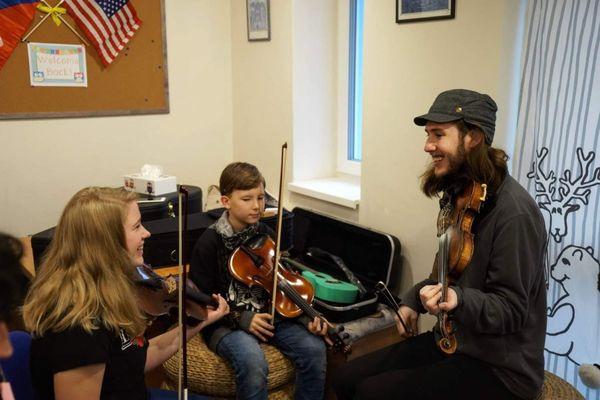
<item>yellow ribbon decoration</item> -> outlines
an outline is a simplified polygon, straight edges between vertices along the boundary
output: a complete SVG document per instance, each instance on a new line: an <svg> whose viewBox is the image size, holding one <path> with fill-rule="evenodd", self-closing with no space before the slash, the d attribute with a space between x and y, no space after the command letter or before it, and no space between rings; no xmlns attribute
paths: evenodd
<svg viewBox="0 0 600 400"><path fill-rule="evenodd" d="M57 7L49 7L45 5L41 4L40 3L37 7L38 10L45 13L51 14L51 16L56 26L60 26L61 24L61 20L58 15L66 14L66 12L67 12L65 8L56 6Z"/></svg>

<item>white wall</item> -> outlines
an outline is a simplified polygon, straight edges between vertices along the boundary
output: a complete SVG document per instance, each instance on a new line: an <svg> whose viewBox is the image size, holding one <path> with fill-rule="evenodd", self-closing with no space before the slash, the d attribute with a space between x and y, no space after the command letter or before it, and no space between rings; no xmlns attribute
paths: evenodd
<svg viewBox="0 0 600 400"><path fill-rule="evenodd" d="M117 186L122 184L122 174L138 171L141 165L147 162L161 164L167 173L177 175L178 182L201 186L204 190L210 184L217 181L221 166L231 161L233 153L231 53L231 16L229 2L208 0L166 0L166 14L170 107L170 114L160 115L46 120L0 121L0 180L2 187L0 194L0 230L20 236L31 234L55 225L65 203L79 188L91 185Z"/></svg>
<svg viewBox="0 0 600 400"><path fill-rule="evenodd" d="M415 126L412 121L413 117L425 113L438 93L446 89L467 88L490 94L496 101L499 107L495 145L503 147L507 131L514 128L507 126L509 105L517 99L510 98L512 64L514 59L519 6L519 1L473 0L462 0L457 3L456 19L404 24L394 24L394 2L365 1L363 157L359 222L396 235L403 245L404 268L401 287L405 289L429 275L436 247L435 224L438 208L436 201L427 199L419 190L419 177L430 159L423 150L425 134L422 127Z"/></svg>
<svg viewBox="0 0 600 400"><path fill-rule="evenodd" d="M272 190L278 187L279 147L285 140L293 145L295 131L301 132L302 123L294 120L295 102L299 101L300 88L294 86L294 76L301 76L297 68L303 64L294 59L308 52L294 47L302 30L294 13L301 5L288 0L271 0L271 42L247 42L245 1L178 0L166 2L171 110L169 115L0 122L0 181L5 189L0 194L0 229L18 235L30 234L54 225L67 199L79 188L88 185L119 185L121 174L134 171L145 162L159 163L183 182L203 186L216 182L221 169L232 160L245 160L260 166ZM302 206L315 209L396 235L403 245L404 269L401 286L405 288L429 274L435 248L434 222L437 210L435 201L427 200L418 190L418 178L428 161L422 150L424 135L422 129L413 125L411 118L426 111L436 94L445 89L463 87L487 92L495 98L500 108L496 142L503 146L509 130L507 111L511 105L510 92L520 0L460 0L454 20L395 24L394 1L366 0L365 4L364 117L363 135L362 200L358 211L291 194L285 202L287 207ZM294 158L303 156L295 152L288 161L288 179L292 178ZM331 4L338 0L327 0L326 9L335 17ZM330 88L318 89L335 94L335 82ZM322 68L335 79L335 69ZM318 40L318 35L310 35L311 40Z"/></svg>
<svg viewBox="0 0 600 400"><path fill-rule="evenodd" d="M396 235L402 243L404 269L400 286L404 289L429 275L436 247L434 226L437 210L436 202L425 198L419 191L419 177L429 160L423 151L424 131L412 123L412 117L426 112L436 95L443 90L462 87L489 93L497 102L500 108L495 143L504 148L511 118L507 113L512 107L510 93L514 70L518 27L520 0L462 0L457 4L456 19L405 24L395 24L395 1L365 0L363 157L361 181L361 201L358 212L298 195L291 195L286 204L292 206L299 205L320 210L349 220L358 220L361 224ZM240 1L232 0L232 37L234 84L234 158L255 161L270 180L277 175L278 163L274 148L283 140L296 139L294 117L296 95L290 91L299 72L290 66L298 67L305 61L289 59L304 54L295 47L299 38L289 36L301 31L296 25L298 16L293 12L297 6L290 0L271 0L272 41L258 44L246 42L245 33L245 6ZM261 159L261 150L270 155Z"/></svg>
<svg viewBox="0 0 600 400"><path fill-rule="evenodd" d="M325 127L335 131L335 115L327 115L326 110L335 114L335 105L331 101L336 95L336 69L335 24L327 26L326 15L334 21L337 17L336 5L338 0L308 0L304 1L280 0L271 0L271 40L267 42L248 42L246 30L246 6L244 1L231 0L232 27L233 113L234 145L234 159L256 164L265 175L268 191L277 192L279 184L280 145L287 141L293 150L288 153L286 180L317 177L317 169L333 171L336 157L325 157L320 152L324 149L335 148L334 136L326 137ZM359 212L286 191L284 201L285 207L292 208L298 206L315 209L350 220L358 220ZM306 163L306 159L302 160L304 167L297 167L295 157L299 155L316 160L317 168ZM311 134L311 138L298 143L297 132ZM310 19L310 10L317 13L313 24ZM320 111L311 115L311 110L316 108ZM307 42L298 44L303 36ZM316 55L330 59L318 59Z"/></svg>
<svg viewBox="0 0 600 400"><path fill-rule="evenodd" d="M286 141L291 144L292 135L292 49L290 44L292 36L292 3L287 0L271 0L271 41L247 42L246 1L231 0L232 28L231 34L233 95L233 156L235 160L246 161L257 165L267 180L267 187L277 192L279 179L280 147ZM291 152L288 167L293 163Z"/></svg>
<svg viewBox="0 0 600 400"><path fill-rule="evenodd" d="M294 28L292 45L293 51L293 151L294 155L293 174L293 181L329 177L335 174L336 157L331 149L336 147L336 136L330 134L336 131L337 99L337 38L336 25L331 23L337 20L337 9L335 0L305 0L294 2L293 23Z"/></svg>

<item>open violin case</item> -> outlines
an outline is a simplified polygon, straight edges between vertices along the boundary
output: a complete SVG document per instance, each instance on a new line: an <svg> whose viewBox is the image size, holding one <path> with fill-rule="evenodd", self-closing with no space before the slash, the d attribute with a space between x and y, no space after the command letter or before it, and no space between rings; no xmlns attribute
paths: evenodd
<svg viewBox="0 0 600 400"><path fill-rule="evenodd" d="M292 260L317 271L324 273L340 281L349 282L348 276L331 257L323 257L325 253L337 256L362 284L367 292L363 294L359 293L354 301L341 303L315 297L313 304L317 310L321 312L332 322L348 322L376 312L379 298L374 286L380 281L389 284L390 276L400 276L401 262L401 246L399 240L392 235L377 231L346 221L305 209L297 207L292 210L294 217L294 225L293 246L289 252ZM294 269L294 264L283 261L285 266Z"/></svg>

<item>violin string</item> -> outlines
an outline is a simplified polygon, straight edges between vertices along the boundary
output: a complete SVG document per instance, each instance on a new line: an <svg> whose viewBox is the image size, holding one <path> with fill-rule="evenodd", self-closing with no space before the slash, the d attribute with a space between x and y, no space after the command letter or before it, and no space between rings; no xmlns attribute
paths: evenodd
<svg viewBox="0 0 600 400"><path fill-rule="evenodd" d="M307 314L312 318L318 315L315 310L311 307L299 293L289 285L287 281L280 279L279 281L279 285L286 295L291 298L293 302L297 305Z"/></svg>
<svg viewBox="0 0 600 400"><path fill-rule="evenodd" d="M299 306L311 319L321 316L294 288L290 286L288 282L282 279L281 278L278 282L279 287L283 290L286 295L291 298L293 302ZM339 336L337 332L332 329L328 329L329 336L335 334L334 341L336 345L344 342Z"/></svg>

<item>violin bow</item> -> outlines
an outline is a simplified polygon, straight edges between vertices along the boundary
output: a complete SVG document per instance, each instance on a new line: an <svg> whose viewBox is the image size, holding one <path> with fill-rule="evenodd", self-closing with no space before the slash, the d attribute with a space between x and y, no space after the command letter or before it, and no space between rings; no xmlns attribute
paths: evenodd
<svg viewBox="0 0 600 400"><path fill-rule="evenodd" d="M283 193L284 179L286 164L287 148L288 146L286 141L282 146L281 151L281 155L280 178L279 187L277 220L276 239L273 273L273 284L271 308L271 320L274 321L277 289L278 283L278 272L280 257L280 249L283 214Z"/></svg>
<svg viewBox="0 0 600 400"><path fill-rule="evenodd" d="M178 243L179 265L179 308L178 323L180 327L180 335L181 361L179 365L178 384L178 400L188 400L187 362L187 326L184 320L186 317L186 303L184 300L186 297L187 270L184 264L184 253L187 254L187 243L186 239L187 233L188 202L189 194L187 188L182 185L178 185L178 201L179 233Z"/></svg>
<svg viewBox="0 0 600 400"><path fill-rule="evenodd" d="M406 333L410 336L414 336L414 333L410 325L406 324L403 318L399 312L400 305L396 301L385 283L380 280L376 285L377 291L383 295L389 304L394 310L400 322Z"/></svg>

